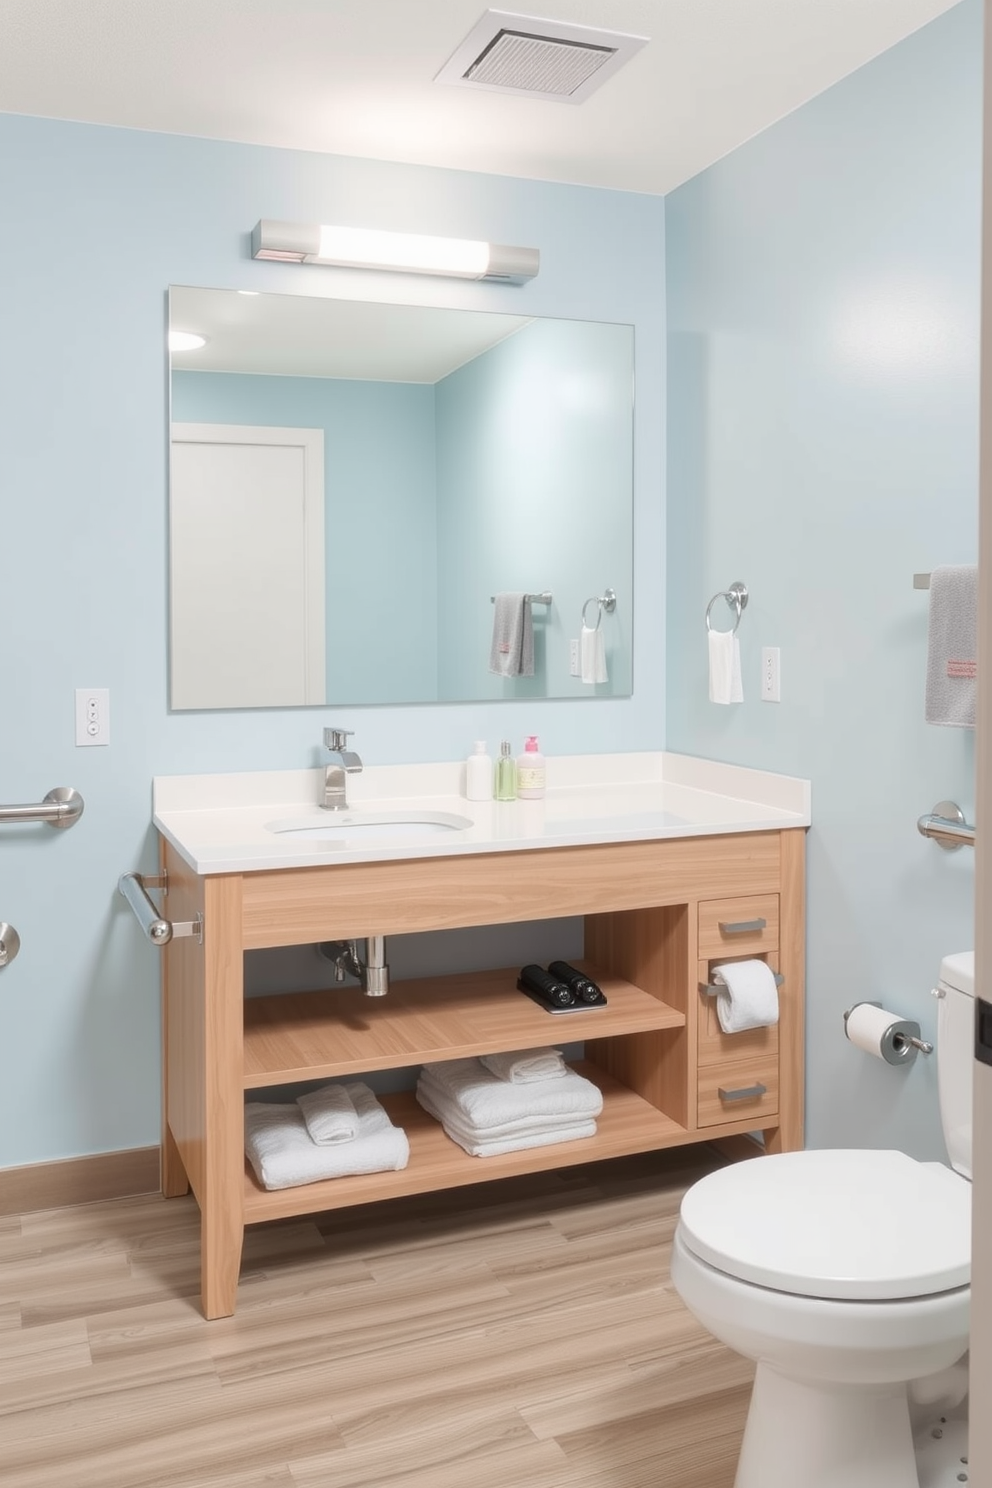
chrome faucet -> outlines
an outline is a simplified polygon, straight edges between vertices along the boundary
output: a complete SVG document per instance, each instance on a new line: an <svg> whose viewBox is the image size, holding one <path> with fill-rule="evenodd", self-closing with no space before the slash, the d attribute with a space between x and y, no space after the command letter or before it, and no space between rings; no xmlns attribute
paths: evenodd
<svg viewBox="0 0 992 1488"><path fill-rule="evenodd" d="M324 730L324 745L330 751L331 759L325 769L323 797L320 804L324 810L346 810L348 805L346 794L347 774L362 772L363 764L359 755L345 747L351 731L331 727Z"/></svg>

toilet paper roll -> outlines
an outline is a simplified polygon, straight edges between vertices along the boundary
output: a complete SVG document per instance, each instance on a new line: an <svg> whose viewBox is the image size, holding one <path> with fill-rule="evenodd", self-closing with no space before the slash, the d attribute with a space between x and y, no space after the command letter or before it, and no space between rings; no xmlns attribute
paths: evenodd
<svg viewBox="0 0 992 1488"><path fill-rule="evenodd" d="M910 1039L919 1035L919 1026L892 1013L873 1003L856 1004L844 1017L847 1038L860 1049L891 1064L909 1063L916 1057L917 1049Z"/></svg>

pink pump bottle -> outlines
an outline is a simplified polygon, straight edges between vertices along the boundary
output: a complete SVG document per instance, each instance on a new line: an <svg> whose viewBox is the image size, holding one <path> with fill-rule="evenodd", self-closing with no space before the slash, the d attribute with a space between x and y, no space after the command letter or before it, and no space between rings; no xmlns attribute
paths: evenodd
<svg viewBox="0 0 992 1488"><path fill-rule="evenodd" d="M519 799L539 799L544 797L546 792L546 771L545 758L540 752L537 736L530 736L526 739L524 751L517 758L517 794Z"/></svg>

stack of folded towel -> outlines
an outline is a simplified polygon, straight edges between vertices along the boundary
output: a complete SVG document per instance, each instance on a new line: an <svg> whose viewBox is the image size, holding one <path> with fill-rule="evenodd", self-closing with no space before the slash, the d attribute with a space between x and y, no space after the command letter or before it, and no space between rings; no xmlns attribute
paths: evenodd
<svg viewBox="0 0 992 1488"><path fill-rule="evenodd" d="M447 1135L472 1156L485 1157L594 1135L604 1098L596 1085L569 1069L556 1049L531 1049L514 1053L453 1060L423 1066L415 1093L421 1106L441 1123Z"/></svg>
<svg viewBox="0 0 992 1488"><path fill-rule="evenodd" d="M341 1176L404 1169L409 1159L409 1144L405 1131L393 1125L371 1089L362 1082L331 1083L288 1104L249 1102L245 1104L245 1151L260 1183L268 1190L282 1189Z"/></svg>

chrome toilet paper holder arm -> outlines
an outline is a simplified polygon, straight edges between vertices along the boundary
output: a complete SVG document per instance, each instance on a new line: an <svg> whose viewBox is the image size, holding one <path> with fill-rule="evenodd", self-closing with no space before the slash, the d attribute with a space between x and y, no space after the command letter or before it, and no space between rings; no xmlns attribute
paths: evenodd
<svg viewBox="0 0 992 1488"><path fill-rule="evenodd" d="M914 1020L900 1019L893 1021L883 1034L880 1045L880 1052L883 1059L891 1065L912 1064L919 1053L928 1055L933 1053L934 1047L932 1043L921 1038L921 1025ZM882 1003L874 1000L861 1000L843 1013L846 1036L848 1020L857 1007L864 1006L883 1007Z"/></svg>

